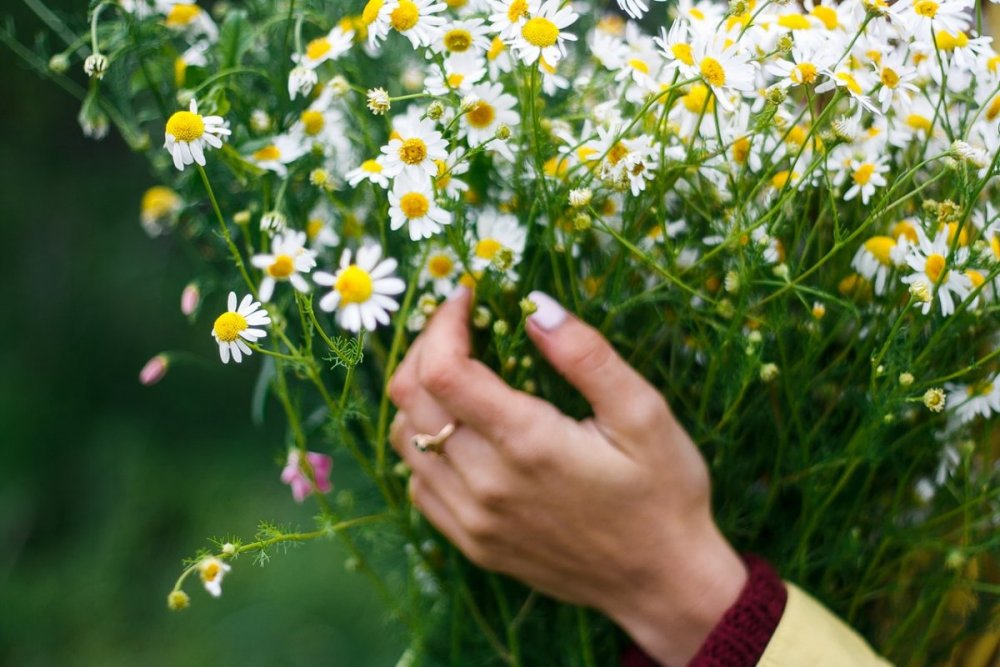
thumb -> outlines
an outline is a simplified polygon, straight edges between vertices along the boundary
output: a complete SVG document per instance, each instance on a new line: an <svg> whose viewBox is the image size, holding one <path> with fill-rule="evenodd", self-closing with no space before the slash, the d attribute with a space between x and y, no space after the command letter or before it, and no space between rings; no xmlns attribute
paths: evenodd
<svg viewBox="0 0 1000 667"><path fill-rule="evenodd" d="M569 313L553 298L542 292L534 291L528 297L537 307L537 311L528 317L526 329L531 339L553 367L581 392L591 405L598 423L612 435L623 437L630 441L648 438L651 430L662 430L674 421L664 399L643 377L624 361L607 340L595 329Z"/></svg>

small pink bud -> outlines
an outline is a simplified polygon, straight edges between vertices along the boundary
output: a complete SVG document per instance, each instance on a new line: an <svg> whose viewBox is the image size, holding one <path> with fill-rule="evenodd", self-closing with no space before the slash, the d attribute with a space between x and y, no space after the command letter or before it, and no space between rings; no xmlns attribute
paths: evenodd
<svg viewBox="0 0 1000 667"><path fill-rule="evenodd" d="M150 359L143 367L139 374L139 380L142 385L149 386L156 384L166 375L169 367L169 358L163 354L158 354Z"/></svg>
<svg viewBox="0 0 1000 667"><path fill-rule="evenodd" d="M193 314L197 308L200 302L200 290L197 284L193 282L184 287L181 297L181 311L185 316L189 316Z"/></svg>

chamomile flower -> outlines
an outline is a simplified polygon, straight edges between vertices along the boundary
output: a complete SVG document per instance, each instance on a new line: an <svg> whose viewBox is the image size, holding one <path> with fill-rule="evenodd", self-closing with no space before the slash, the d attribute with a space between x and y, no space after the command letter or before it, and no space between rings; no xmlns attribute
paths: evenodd
<svg viewBox="0 0 1000 667"><path fill-rule="evenodd" d="M519 264L525 248L527 237L527 230L521 226L515 216L498 212L493 209L485 209L476 220L476 235L469 241L472 252L471 262L473 271L481 271L491 266L508 271ZM510 277L516 279L516 273L511 273ZM507 263L506 267L497 265Z"/></svg>
<svg viewBox="0 0 1000 667"><path fill-rule="evenodd" d="M261 300L265 302L270 301L276 282L290 282L299 292L307 292L310 286L303 276L316 267L315 252L304 248L307 238L306 232L290 231L283 235L276 235L273 239L270 253L254 255L251 259L251 264L266 273L260 284L259 295Z"/></svg>
<svg viewBox="0 0 1000 667"><path fill-rule="evenodd" d="M464 133L468 140L470 147L476 147L494 139L498 127L503 124L512 127L519 125L520 119L518 112L514 110L518 103L515 97L505 92L502 83L493 83L476 86L471 90L477 101L462 115L461 122ZM499 142L490 146L496 149L508 159L513 159L513 154L506 142Z"/></svg>
<svg viewBox="0 0 1000 667"><path fill-rule="evenodd" d="M325 35L312 40L306 45L304 53L292 55L292 59L295 63L310 69L314 70L325 62L338 59L342 55L351 49L355 32L338 24Z"/></svg>
<svg viewBox="0 0 1000 667"><path fill-rule="evenodd" d="M384 156L377 157L379 158L366 160L360 165L354 169L348 172L345 176L348 182L351 187L356 187L363 181L368 181L383 188L389 188L389 177L385 174L384 163Z"/></svg>
<svg viewBox="0 0 1000 667"><path fill-rule="evenodd" d="M250 161L262 169L274 172L283 178L288 175L287 165L297 160L307 153L308 149L299 138L288 135L278 135L269 143L251 154Z"/></svg>
<svg viewBox="0 0 1000 667"><path fill-rule="evenodd" d="M445 18L437 15L447 9L447 4L433 0L388 0L381 8L373 24L369 26L369 43L375 45L385 38L391 29L405 36L414 48L429 46L435 42L445 24Z"/></svg>
<svg viewBox="0 0 1000 667"><path fill-rule="evenodd" d="M204 116L199 114L196 100L192 99L188 111L175 112L167 121L165 129L165 141L164 146L172 156L175 167L181 171L188 165L195 163L202 166L206 164L205 153L206 147L221 148L224 138L231 133L225 120L218 115Z"/></svg>
<svg viewBox="0 0 1000 667"><path fill-rule="evenodd" d="M490 7L491 13L489 17L492 31L498 34L497 39L508 41L519 35L523 26L534 12L538 10L540 0L490 0Z"/></svg>
<svg viewBox="0 0 1000 667"><path fill-rule="evenodd" d="M307 219L305 232L309 245L316 250L337 246L340 242L340 237L334 229L332 216L327 205L317 204Z"/></svg>
<svg viewBox="0 0 1000 667"><path fill-rule="evenodd" d="M644 0L617 0L619 7L630 17L634 19L640 19L649 11L649 7ZM664 2L667 0L656 0L660 2Z"/></svg>
<svg viewBox="0 0 1000 667"><path fill-rule="evenodd" d="M931 294L931 298L921 305L921 310L925 315L929 313L935 298L940 302L942 315L947 316L954 312L956 304L966 298L972 289L972 281L968 275L949 266L949 255L951 251L948 240L949 233L948 229L942 229L932 241L921 228L917 227L918 242L911 246L906 258L906 263L915 272L902 278L904 282L912 286L920 282ZM951 260L952 264L963 262L968 254L968 248L959 248Z"/></svg>
<svg viewBox="0 0 1000 667"><path fill-rule="evenodd" d="M734 93L738 96L755 90L756 64L750 60L749 54L741 52L736 45L727 46L721 40L706 40L695 45L693 65L684 68L688 75L699 76L710 88L722 107L728 110L736 109L736 105L731 97Z"/></svg>
<svg viewBox="0 0 1000 667"><path fill-rule="evenodd" d="M449 296L454 289L456 281L461 274L461 264L456 252L446 245L434 245L427 254L419 273L418 284L421 288L429 283L432 284L434 292L439 296Z"/></svg>
<svg viewBox="0 0 1000 667"><path fill-rule="evenodd" d="M394 135L398 135L381 148L384 158L382 163L385 175L392 179L401 174L416 178L433 176L437 169L435 160L445 159L447 155L447 143L436 129L433 121L419 118L410 115L398 119L394 124Z"/></svg>
<svg viewBox="0 0 1000 667"><path fill-rule="evenodd" d="M1000 377L996 376L968 385L945 385L948 392L946 403L952 410L958 422L964 424L972 421L978 416L988 420L992 415L1000 413Z"/></svg>
<svg viewBox="0 0 1000 667"><path fill-rule="evenodd" d="M346 249L341 258L340 267L336 274L320 271L313 274L316 284L332 288L319 302L320 309L326 312L337 312L336 318L339 326L349 331L358 332L362 330L374 331L378 324L387 325L389 321L389 313L398 310L400 304L391 297L405 291L405 283L392 275L397 266L396 259L381 260L382 248L375 244L364 246L357 251L356 261L352 262L352 252Z"/></svg>
<svg viewBox="0 0 1000 667"><path fill-rule="evenodd" d="M857 251L852 261L852 267L864 278L873 284L876 295L881 295L885 293L889 278L892 272L898 268L905 265L907 243L903 240L899 241L889 236L873 236L865 241Z"/></svg>
<svg viewBox="0 0 1000 667"><path fill-rule="evenodd" d="M844 201L850 201L860 194L863 204L867 205L877 187L884 187L887 183L883 174L889 171L889 166L885 163L886 157L880 157L872 161L864 161L852 160L846 173L852 186L844 193Z"/></svg>
<svg viewBox="0 0 1000 667"><path fill-rule="evenodd" d="M435 53L445 52L451 54L459 54L470 53L485 54L490 47L490 28L486 25L484 20L479 18L469 18L471 19L456 20L444 26L437 38L430 46Z"/></svg>
<svg viewBox="0 0 1000 667"><path fill-rule="evenodd" d="M142 227L150 237L160 236L175 220L183 205L183 199L172 189L162 185L152 187L146 190L141 199L140 212L140 222Z"/></svg>
<svg viewBox="0 0 1000 667"><path fill-rule="evenodd" d="M812 86L820 81L820 73L834 64L837 58L836 54L827 49L807 49L796 44L791 51L791 59L780 59L769 64L765 68L766 73L779 78L778 85L783 87L806 86Z"/></svg>
<svg viewBox="0 0 1000 667"><path fill-rule="evenodd" d="M893 105L908 106L911 98L919 92L913 81L918 77L915 68L906 64L904 53L897 50L881 58L878 63L872 63L882 85L878 92L877 98L883 113L887 113Z"/></svg>
<svg viewBox="0 0 1000 667"><path fill-rule="evenodd" d="M576 41L576 36L564 30L578 19L578 15L568 6L562 8L560 0L544 0L525 22L520 27L520 31L513 37L508 39L508 43L517 54L524 64L534 64L541 58L554 65L566 55L565 41Z"/></svg>
<svg viewBox="0 0 1000 667"><path fill-rule="evenodd" d="M178 2L173 4L167 9L163 24L170 29L182 33L193 40L201 38L213 43L217 41L219 32L215 23L205 10L193 3Z"/></svg>
<svg viewBox="0 0 1000 667"><path fill-rule="evenodd" d="M199 575L207 592L214 597L220 597L222 592L221 587L222 581L226 573L231 570L231 566L216 557L205 557L198 565L198 569Z"/></svg>
<svg viewBox="0 0 1000 667"><path fill-rule="evenodd" d="M406 224L411 240L416 241L430 237L441 231L442 227L452 222L452 214L438 206L434 198L432 181L424 177L413 177L404 174L396 178L389 194L390 229L397 230Z"/></svg>
<svg viewBox="0 0 1000 667"><path fill-rule="evenodd" d="M453 92L463 95L470 93L474 85L481 81L487 73L486 62L483 57L473 52L454 54L445 59L442 67L436 64L425 80L425 89L432 95L446 95Z"/></svg>
<svg viewBox="0 0 1000 667"><path fill-rule="evenodd" d="M890 11L891 20L909 35L921 39L928 39L932 33L944 30L953 33L966 30L974 3L964 0L900 0L892 4Z"/></svg>
<svg viewBox="0 0 1000 667"><path fill-rule="evenodd" d="M219 346L220 356L223 363L228 363L231 356L236 363L241 363L243 354L249 356L252 352L245 341L253 343L267 335L266 330L259 328L272 323L267 312L261 309L261 303L256 301L248 293L238 305L236 293L230 292L228 298L228 311L219 316L214 322L212 334Z"/></svg>
<svg viewBox="0 0 1000 667"><path fill-rule="evenodd" d="M880 113L879 109L875 106L865 92L871 88L872 84L866 74L841 66L835 71L827 69L822 72L828 78L815 88L815 93L823 93L831 91L837 88L841 88L847 92L856 104L874 113Z"/></svg>

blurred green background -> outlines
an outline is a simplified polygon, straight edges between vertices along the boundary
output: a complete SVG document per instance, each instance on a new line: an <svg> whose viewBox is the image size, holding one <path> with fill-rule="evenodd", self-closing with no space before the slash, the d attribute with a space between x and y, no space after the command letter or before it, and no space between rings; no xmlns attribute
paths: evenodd
<svg viewBox="0 0 1000 667"><path fill-rule="evenodd" d="M150 240L137 223L140 193L154 182L143 157L132 154L114 133L100 143L84 139L76 120L78 102L0 48L3 101L0 105L0 239L4 305L0 321L0 665L43 665L393 665L402 650L401 632L388 621L368 582L344 569L345 551L333 542L305 545L277 555L262 569L246 558L236 561L219 600L211 599L194 578L187 585L193 606L179 614L168 612L164 602L184 559L217 535L251 538L260 519L301 527L312 526L310 503L298 507L279 478L283 420L272 404L263 428L250 424L250 400L257 363L222 367L210 335L212 302L192 327L178 310L179 295L197 268L170 237ZM174 366L162 384L140 387L136 374L149 357L164 349L190 350L206 363ZM42 27L20 0L4 3L0 15L13 14L20 40L31 43ZM48 0L48 6L83 19L86 2ZM334 473L334 485L346 486L345 468ZM79 61L73 61L73 78L84 81Z"/></svg>

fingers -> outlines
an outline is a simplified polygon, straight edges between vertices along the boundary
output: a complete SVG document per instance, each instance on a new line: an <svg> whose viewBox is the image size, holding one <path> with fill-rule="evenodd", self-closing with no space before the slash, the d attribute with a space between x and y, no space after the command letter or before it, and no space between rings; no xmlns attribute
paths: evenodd
<svg viewBox="0 0 1000 667"><path fill-rule="evenodd" d="M503 443L508 433L521 430L539 412L542 402L510 387L498 376L482 363L469 357L470 350L468 320L471 294L468 289L460 291L439 308L421 336L419 354L416 358L416 382L427 392L450 414L496 443ZM404 377L404 383L412 378Z"/></svg>
<svg viewBox="0 0 1000 667"><path fill-rule="evenodd" d="M528 317L527 332L535 344L556 370L581 392L591 405L598 423L612 435L623 436L628 440L647 435L673 421L666 403L657 391L637 372L622 359L610 344L598 331L567 312L560 304L545 293L534 291L528 297L537 305L537 311Z"/></svg>

